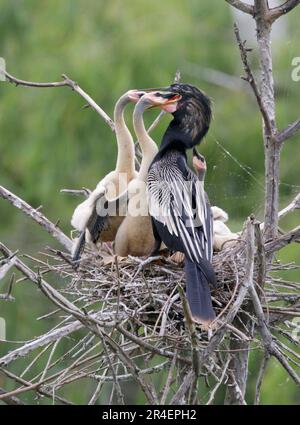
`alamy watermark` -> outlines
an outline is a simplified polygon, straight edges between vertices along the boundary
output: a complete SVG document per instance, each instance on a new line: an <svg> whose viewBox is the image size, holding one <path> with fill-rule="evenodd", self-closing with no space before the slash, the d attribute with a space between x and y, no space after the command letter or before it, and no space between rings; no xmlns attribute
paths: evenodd
<svg viewBox="0 0 300 425"><path fill-rule="evenodd" d="M4 58L0 57L0 81L6 81L6 77L5 73L6 69L6 63Z"/></svg>
<svg viewBox="0 0 300 425"><path fill-rule="evenodd" d="M206 217L200 217L198 208L199 204L205 205L205 193L202 181L179 181L175 180L171 182L167 181L157 181L149 183L137 180L129 183L128 187L124 186L124 182L128 180L126 173L120 173L118 177L118 184L115 182L108 183L105 188L97 187L95 191L91 194L91 198L97 199L96 204L96 208L97 214L101 217L125 216L129 215L133 217L144 216L149 216L149 211L154 217L168 218L171 213L173 216L188 217L185 223L187 227L196 227L202 225L202 220ZM88 200L82 203L83 210L90 200ZM195 197L198 199L198 203L193 202Z"/></svg>
<svg viewBox="0 0 300 425"><path fill-rule="evenodd" d="M291 75L292 80L295 82L299 82L300 80L300 57L294 57L292 60L292 64L291 62L293 69Z"/></svg>

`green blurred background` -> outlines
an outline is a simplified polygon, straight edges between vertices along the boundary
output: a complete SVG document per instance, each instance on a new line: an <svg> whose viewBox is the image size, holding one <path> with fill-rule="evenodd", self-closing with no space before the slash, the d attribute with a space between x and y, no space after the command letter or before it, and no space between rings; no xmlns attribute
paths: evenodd
<svg viewBox="0 0 300 425"><path fill-rule="evenodd" d="M261 133L261 119L252 94L239 78L242 68L233 33L233 22L237 18L228 4L220 0L151 0L87 0L0 0L0 56L5 58L8 72L20 78L35 81L57 81L63 72L76 81L112 116L114 104L121 94L131 88L166 85L173 80L176 69L180 69L183 82L190 82L202 88L212 97L214 104L214 119L209 133L201 147L208 163L207 190L212 202L224 208L230 215L230 228L238 231L248 214L253 213L262 221L264 192L263 187L264 160ZM67 88L41 89L18 87L2 82L0 86L0 183L36 207L43 204L43 211L54 223L60 218L60 226L68 235L71 229L70 219L73 210L79 199L58 193L61 188L95 187L100 178L114 167L116 156L116 145L110 129L92 109L82 109L84 100ZM282 20L274 35L274 74L276 83L278 124L281 129L299 116L300 82L291 81L292 59L300 55L300 8ZM37 336L49 329L50 321L36 321L36 317L48 311L51 307L41 294L29 283L23 283L14 288L15 303L0 302L0 315L7 321L7 339L19 341ZM29 254L36 253L48 244L56 245L40 228L4 201L0 199L0 239L13 250L19 249ZM300 160L299 135L286 143L282 151L281 168L280 202L283 207L300 191L299 166ZM299 391L279 365L271 361L262 390L262 403L299 404ZM250 382L248 400L251 404L258 357L255 350L251 355ZM294 245L282 251L281 260L299 262L300 246ZM293 214L280 223L283 228L288 229L299 223L299 212ZM152 135L159 142L170 118L166 116ZM254 48L251 58L254 69L258 69L254 38L249 37L248 46ZM78 403L84 403L83 389L70 389ZM1 342L0 355L17 346ZM300 279L299 272L291 271L283 275L287 278ZM149 111L145 119L149 124L157 112ZM136 398L133 385L131 402L142 402ZM0 385L10 388L0 374ZM16 370L25 369L22 361L15 366ZM0 291L3 292L7 281L0 282ZM129 106L127 117L130 123L132 110ZM248 24L242 21L241 28L247 31ZM32 403L33 399L28 394L24 399ZM225 73L215 75L211 69Z"/></svg>

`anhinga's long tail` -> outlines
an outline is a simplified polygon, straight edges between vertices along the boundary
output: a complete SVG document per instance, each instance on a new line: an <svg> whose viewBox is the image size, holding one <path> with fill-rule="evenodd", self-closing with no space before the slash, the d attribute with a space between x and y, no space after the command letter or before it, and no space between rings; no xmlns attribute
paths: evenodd
<svg viewBox="0 0 300 425"><path fill-rule="evenodd" d="M208 270L210 268L203 264L203 266L193 262L186 257L184 266L186 278L186 293L193 319L198 322L207 325L215 319L216 315L213 309L209 285L207 281L215 280L214 273Z"/></svg>

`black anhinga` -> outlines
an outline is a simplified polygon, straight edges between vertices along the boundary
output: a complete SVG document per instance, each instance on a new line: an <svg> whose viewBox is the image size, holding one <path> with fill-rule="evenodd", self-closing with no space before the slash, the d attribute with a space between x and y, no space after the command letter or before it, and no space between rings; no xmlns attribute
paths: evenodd
<svg viewBox="0 0 300 425"><path fill-rule="evenodd" d="M211 263L212 259L212 215L210 206L204 190L204 184L205 169L197 176L187 165L186 150L199 144L207 132L211 121L211 103L209 98L200 90L190 84L173 84L167 89L180 95L181 99L177 102L176 109L172 114L174 118L165 132L159 151L150 167L147 182L149 202L149 209L152 220L154 234L157 248L162 240L170 250L183 252L185 256L186 292L192 316L195 321L206 327L215 319L215 313L212 306L209 283L216 285L216 277ZM201 161L200 157L196 160Z"/></svg>

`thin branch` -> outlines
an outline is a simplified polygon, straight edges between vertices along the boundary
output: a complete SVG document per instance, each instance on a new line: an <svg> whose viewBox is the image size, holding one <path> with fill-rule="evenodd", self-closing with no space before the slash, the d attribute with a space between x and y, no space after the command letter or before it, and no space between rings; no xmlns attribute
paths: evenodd
<svg viewBox="0 0 300 425"><path fill-rule="evenodd" d="M79 321L75 321L70 324L59 328L51 332L44 334L32 341L26 343L17 349L10 352L6 355L0 358L0 365L7 365L13 361L21 357L25 357L26 355L40 347L42 347L58 339L68 335L82 328L83 326Z"/></svg>
<svg viewBox="0 0 300 425"><path fill-rule="evenodd" d="M57 400L64 404L69 405L73 405L73 403L61 397L56 395L40 386L41 383L32 384L29 382L21 378L4 368L0 368L0 372L17 382L23 385L23 386L14 391L8 392L4 395L0 396L0 399L6 400L10 397L16 397L14 395L33 390L37 391L39 394L47 397L53 399ZM51 377L44 380L44 383L50 381Z"/></svg>
<svg viewBox="0 0 300 425"><path fill-rule="evenodd" d="M300 118L289 125L285 129L281 131L277 134L276 139L279 143L282 143L288 139L294 136L300 129Z"/></svg>
<svg viewBox="0 0 300 425"><path fill-rule="evenodd" d="M258 269L257 276L257 283L259 287L263 288L265 282L266 274L266 267L265 248L263 242L263 237L260 224L258 221L255 224L255 237L257 249L257 265Z"/></svg>
<svg viewBox="0 0 300 425"><path fill-rule="evenodd" d="M255 313L258 319L259 329L265 349L269 352L269 354L275 357L279 361L296 383L300 386L300 378L294 370L289 364L284 355L280 351L277 347L274 341L271 333L266 324L263 309L252 280L249 290L254 308Z"/></svg>
<svg viewBox="0 0 300 425"><path fill-rule="evenodd" d="M265 248L268 253L272 253L277 251L281 249L287 245L299 239L300 235L300 226L297 226L297 227L288 232L274 240L275 241L268 242L265 246Z"/></svg>
<svg viewBox="0 0 300 425"><path fill-rule="evenodd" d="M243 2L239 0L225 0L225 1L238 10L239 10L247 14L249 14L252 16L254 16L255 10L253 5L250 5Z"/></svg>
<svg viewBox="0 0 300 425"><path fill-rule="evenodd" d="M184 396L190 387L190 386L192 383L194 378L194 374L193 370L190 370L186 375L183 381L178 390L173 397L170 403L170 405L178 405L183 404L183 400Z"/></svg>
<svg viewBox="0 0 300 425"><path fill-rule="evenodd" d="M201 354L200 359L200 372L201 369L222 340L227 328L226 329L226 325L231 323L236 316L239 310L242 305L247 294L252 281L253 281L254 265L254 256L255 252L254 237L254 217L251 216L247 221L246 226L245 243L246 241L246 255L245 274L243 282L241 282L238 294L228 313L223 321L222 325L215 333L212 337L208 345L205 349Z"/></svg>
<svg viewBox="0 0 300 425"><path fill-rule="evenodd" d="M234 24L234 31L240 52L241 58L244 68L246 76L242 78L249 83L253 91L258 105L261 112L266 129L269 135L272 135L274 132L273 126L267 110L262 100L260 92L253 74L248 61L248 53L249 49L247 49L245 45L246 41L242 42L237 24Z"/></svg>
<svg viewBox="0 0 300 425"><path fill-rule="evenodd" d="M294 198L290 204L280 211L278 215L279 219L283 218L286 215L290 212L294 211L296 209L300 209L300 193L298 193L295 198Z"/></svg>
<svg viewBox="0 0 300 425"><path fill-rule="evenodd" d="M83 197L88 198L91 193L91 191L90 190L86 188L83 188L79 190L71 189L62 189L61 188L60 193L66 193L71 195L80 196L85 196Z"/></svg>
<svg viewBox="0 0 300 425"><path fill-rule="evenodd" d="M272 23L277 19L284 15L285 15L292 10L297 6L300 4L300 0L287 0L285 3L277 7L273 8L268 11L267 17L268 21Z"/></svg>
<svg viewBox="0 0 300 425"><path fill-rule="evenodd" d="M115 129L114 122L106 113L86 92L74 81L69 78L64 74L62 74L63 81L58 82L54 82L40 83L27 81L19 79L13 76L6 71L4 71L5 76L7 80L11 83L15 84L17 86L21 85L22 86L38 88L47 88L66 87L70 87L74 91L80 95L101 117L110 127L114 131Z"/></svg>
<svg viewBox="0 0 300 425"><path fill-rule="evenodd" d="M171 388L172 379L176 363L177 359L177 355L178 351L176 351L172 361L164 387L162 396L160 401L160 405L164 405L166 402L166 400Z"/></svg>
<svg viewBox="0 0 300 425"><path fill-rule="evenodd" d="M263 380L265 374L269 359L270 359L270 354L266 351L265 351L261 364L258 375L256 385L255 392L254 403L255 405L259 405L260 403L260 396L261 388Z"/></svg>
<svg viewBox="0 0 300 425"><path fill-rule="evenodd" d="M30 217L40 225L62 245L71 253L72 247L72 241L57 227L40 212L32 207L26 202L2 186L0 186L0 197L1 197L9 202L14 206L22 211Z"/></svg>
<svg viewBox="0 0 300 425"><path fill-rule="evenodd" d="M218 389L221 385L222 384L226 374L229 364L231 360L231 356L229 355L225 365L221 376L219 380L211 392L208 402L205 404L210 405L214 402L215 395Z"/></svg>
<svg viewBox="0 0 300 425"><path fill-rule="evenodd" d="M3 400L7 405L15 405L13 406L20 405L24 405L24 403L18 398L14 396L9 396ZM0 395L4 395L8 393L2 388L0 388Z"/></svg>

